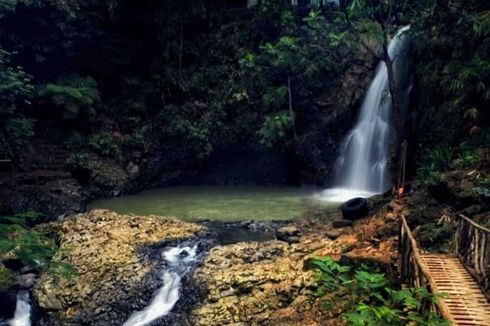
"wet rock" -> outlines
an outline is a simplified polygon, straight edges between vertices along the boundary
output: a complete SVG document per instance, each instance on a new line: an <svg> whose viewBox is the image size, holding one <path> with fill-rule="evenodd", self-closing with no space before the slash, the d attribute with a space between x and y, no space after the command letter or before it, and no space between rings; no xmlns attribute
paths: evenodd
<svg viewBox="0 0 490 326"><path fill-rule="evenodd" d="M290 243L298 243L299 241L300 232L299 229L295 226L286 226L279 228L276 232L276 236L278 240L284 241Z"/></svg>
<svg viewBox="0 0 490 326"><path fill-rule="evenodd" d="M298 244L290 245L281 241L238 243L230 245L216 247L211 250L201 267L196 270L193 279L196 284L204 289L205 296L203 303L193 310L191 320L194 325L252 325L265 323L274 311L285 307L293 303L302 309L308 309L307 300L301 300L297 298L307 298L304 293L310 293L311 285L315 283L314 272L304 270L304 261L317 250L322 250L326 252L337 252L332 242L324 237L317 237L301 236ZM298 233L293 229L287 229L288 233Z"/></svg>
<svg viewBox="0 0 490 326"><path fill-rule="evenodd" d="M342 232L338 230L329 230L325 231L325 236L332 240L334 240L338 238L338 237L342 235Z"/></svg>
<svg viewBox="0 0 490 326"><path fill-rule="evenodd" d="M312 294L316 291L317 281L310 262L314 257L329 256L337 260L347 256L351 261L364 261L378 263L382 266L392 265L392 257L396 255L396 243L393 237L386 236L382 239L376 239L378 227L388 230L398 230L397 223L384 215L391 212L396 216L405 206L401 203L394 203L391 208L383 210L376 216L359 220L354 226L337 230L331 230L324 216L305 220L280 228L282 234L290 236L298 236L298 242L291 244L282 241L250 242L243 242L220 246L211 249L202 266L197 269L192 280L203 293L203 301L192 311L190 317L191 324L199 326L224 325L343 325L341 314L349 304L348 298L343 298L341 293L330 293L337 305L328 311L323 308L326 299L316 297ZM331 240L328 236L336 239Z"/></svg>
<svg viewBox="0 0 490 326"><path fill-rule="evenodd" d="M188 256L190 254L185 250L184 250L180 253L178 254L179 258L184 258Z"/></svg>
<svg viewBox="0 0 490 326"><path fill-rule="evenodd" d="M91 182L96 186L102 189L109 189L113 196L119 194L124 188L128 186L128 182L129 178L128 173L121 168L116 162L108 160L94 160L91 164L92 169L91 174Z"/></svg>
<svg viewBox="0 0 490 326"><path fill-rule="evenodd" d="M29 289L33 287L35 284L37 280L37 275L33 273L29 273L27 274L23 274L18 276L17 278L17 282L21 288Z"/></svg>

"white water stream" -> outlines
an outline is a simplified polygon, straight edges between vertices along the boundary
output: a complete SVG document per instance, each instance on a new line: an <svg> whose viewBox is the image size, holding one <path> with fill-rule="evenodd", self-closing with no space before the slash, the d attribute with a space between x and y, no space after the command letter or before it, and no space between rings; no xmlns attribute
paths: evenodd
<svg viewBox="0 0 490 326"><path fill-rule="evenodd" d="M197 245L191 246L180 246L167 249L162 252L162 256L168 266L162 273L163 286L158 291L149 305L142 310L133 313L123 326L144 326L168 314L180 298L181 280L189 271L192 267L192 263L197 261Z"/></svg>
<svg viewBox="0 0 490 326"><path fill-rule="evenodd" d="M323 191L322 195L327 201L342 202L355 197L368 197L385 192L390 188L391 184L389 172L389 163L390 149L394 135L392 124L392 109L389 91L389 85L387 69L385 62L380 62L377 68L375 76L371 83L363 101L359 117L355 125L342 142L339 156L335 164L335 178L334 188ZM394 62L395 79L400 90L402 101L406 101L409 90L409 75L406 70L407 57L406 53L409 45L409 39L406 34L410 27L406 26L398 30L394 38L390 41L388 50L390 57Z"/></svg>
<svg viewBox="0 0 490 326"><path fill-rule="evenodd" d="M29 295L29 291L18 291L17 296L16 309L13 318L7 321L7 325L14 326L31 326L31 309Z"/></svg>

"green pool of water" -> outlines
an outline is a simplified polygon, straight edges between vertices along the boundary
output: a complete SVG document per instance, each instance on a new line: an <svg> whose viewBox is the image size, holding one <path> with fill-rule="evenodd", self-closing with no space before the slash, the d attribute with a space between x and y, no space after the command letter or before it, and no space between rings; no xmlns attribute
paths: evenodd
<svg viewBox="0 0 490 326"><path fill-rule="evenodd" d="M297 187L258 186L236 187L202 186L180 186L144 191L134 195L95 201L89 205L89 209L98 208L108 209L116 212L125 214L173 216L186 221L196 221L205 219L225 221L256 220L288 220L329 207L331 204L317 199L311 190Z"/></svg>

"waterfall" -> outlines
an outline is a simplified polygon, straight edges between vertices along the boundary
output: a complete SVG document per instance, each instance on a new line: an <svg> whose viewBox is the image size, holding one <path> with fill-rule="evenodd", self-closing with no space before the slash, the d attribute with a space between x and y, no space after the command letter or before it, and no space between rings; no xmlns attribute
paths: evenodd
<svg viewBox="0 0 490 326"><path fill-rule="evenodd" d="M149 305L140 311L134 312L124 324L123 326L144 326L158 319L167 315L172 309L180 298L180 293L182 282L182 278L191 270L193 263L196 263L200 258L197 254L197 245L191 246L183 245L166 249L162 253L162 257L168 266L162 273L163 286L158 291Z"/></svg>
<svg viewBox="0 0 490 326"><path fill-rule="evenodd" d="M347 135L341 145L340 154L334 166L335 176L334 188L325 190L322 195L329 201L342 202L355 197L367 197L387 191L391 185L389 169L389 162L390 150L394 136L394 131L392 125L392 109L389 91L389 85L387 69L385 62L380 62L376 70L376 74L369 87L362 104L357 122L353 128ZM409 40L405 32L409 30L409 25L398 30L394 38L390 41L388 49L389 55L394 62L394 69L395 79L400 92L402 102L407 103L410 89L409 74L407 70L408 60L406 53L409 45Z"/></svg>

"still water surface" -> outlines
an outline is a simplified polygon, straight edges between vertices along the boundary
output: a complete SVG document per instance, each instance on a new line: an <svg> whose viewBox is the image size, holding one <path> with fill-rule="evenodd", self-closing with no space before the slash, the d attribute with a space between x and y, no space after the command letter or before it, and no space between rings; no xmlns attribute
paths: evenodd
<svg viewBox="0 0 490 326"><path fill-rule="evenodd" d="M302 216L307 213L312 213L332 206L333 204L319 198L312 189L296 187L280 186L245 186L241 187L201 186L179 186L160 189L149 190L133 195L95 201L89 205L89 209L98 208L108 209L116 212L125 214L173 216L186 221L195 221L207 219L212 220L227 221L254 220L258 221L277 220L287 220Z"/></svg>

